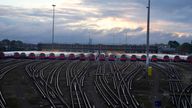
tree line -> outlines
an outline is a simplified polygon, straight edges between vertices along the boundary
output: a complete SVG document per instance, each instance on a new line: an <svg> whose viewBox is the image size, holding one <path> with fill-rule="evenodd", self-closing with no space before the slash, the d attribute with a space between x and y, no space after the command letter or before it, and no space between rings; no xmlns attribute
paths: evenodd
<svg viewBox="0 0 192 108"><path fill-rule="evenodd" d="M23 41L17 40L11 40L5 39L1 41L0 42L0 51L18 51L31 50L35 50L36 48L35 49L36 45L32 44L28 44L21 42Z"/></svg>
<svg viewBox="0 0 192 108"><path fill-rule="evenodd" d="M191 43L186 43L180 44L179 42L175 41L169 41L168 44L170 48L175 48L176 52L178 52L180 54L192 54L192 40Z"/></svg>

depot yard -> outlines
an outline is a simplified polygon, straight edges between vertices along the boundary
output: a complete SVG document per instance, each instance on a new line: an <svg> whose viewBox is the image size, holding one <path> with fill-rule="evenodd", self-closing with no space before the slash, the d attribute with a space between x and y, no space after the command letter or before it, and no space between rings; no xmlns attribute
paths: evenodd
<svg viewBox="0 0 192 108"><path fill-rule="evenodd" d="M132 62L128 61L124 62L120 61L90 61L68 60L41 60L19 59L4 59L0 61L0 106L8 108L51 108L49 107L58 108L129 108L152 108L156 100L160 101L163 108L190 108L192 105L192 67L191 69L192 64L184 62L177 63L175 62L151 62L153 73L151 77L148 77L145 71L145 62L139 61Z"/></svg>

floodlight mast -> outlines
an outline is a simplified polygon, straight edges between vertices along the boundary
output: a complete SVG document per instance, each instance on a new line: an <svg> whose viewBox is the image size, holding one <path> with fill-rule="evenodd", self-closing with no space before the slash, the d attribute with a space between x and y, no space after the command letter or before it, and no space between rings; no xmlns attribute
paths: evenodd
<svg viewBox="0 0 192 108"><path fill-rule="evenodd" d="M148 0L148 7L147 5L148 10L147 23L147 38L146 43L147 41L146 50L147 55L146 66L146 70L148 70L149 64L149 42L150 28L150 2L151 4L150 0Z"/></svg>
<svg viewBox="0 0 192 108"><path fill-rule="evenodd" d="M129 33L127 32L126 31L125 38L126 38L125 41L126 41L125 44L127 45L128 44L127 40L128 40L127 34Z"/></svg>
<svg viewBox="0 0 192 108"><path fill-rule="evenodd" d="M53 5L53 17L52 30L52 51L54 48L54 29L55 29L54 25L55 21L55 6L57 6L53 4L52 7Z"/></svg>

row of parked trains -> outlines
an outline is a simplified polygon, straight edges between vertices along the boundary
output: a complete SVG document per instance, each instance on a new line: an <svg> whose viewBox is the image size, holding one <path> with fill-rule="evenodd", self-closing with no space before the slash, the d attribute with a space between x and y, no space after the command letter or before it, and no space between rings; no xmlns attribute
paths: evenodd
<svg viewBox="0 0 192 108"><path fill-rule="evenodd" d="M87 60L92 61L98 60L99 61L106 61L106 60L110 61L114 61L118 60L123 61L129 61L127 60L134 61L146 61L147 58L146 55L142 54L138 55L139 54L121 54L117 55L113 54L105 55L107 54L102 54L88 53L90 54L82 53L78 53L80 54L74 53L70 53L66 54L62 53L57 54L53 53L36 53L30 52L32 53L18 52L13 52L12 54L8 53L8 54L1 52L0 53L0 59L10 58L19 59L52 59L69 60L78 60L83 61ZM177 62L188 62L192 63L192 56L182 56L182 57L178 55L166 55L152 54L154 55L150 55L150 61L157 62L155 61L170 62L170 61Z"/></svg>

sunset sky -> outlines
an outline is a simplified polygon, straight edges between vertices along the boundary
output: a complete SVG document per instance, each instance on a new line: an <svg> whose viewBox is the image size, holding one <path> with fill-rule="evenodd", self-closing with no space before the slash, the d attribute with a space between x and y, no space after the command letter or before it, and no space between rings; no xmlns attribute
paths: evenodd
<svg viewBox="0 0 192 108"><path fill-rule="evenodd" d="M89 35L93 39L93 43L113 44L113 36L115 40L114 44L122 44L126 43L125 39L126 33L128 37L127 44L144 44L146 41L146 34L147 8L146 8L148 0L53 0L46 1L48 0L2 0L0 3L0 39L21 40L25 42L34 43L42 42L43 43L47 43L51 42L52 16L52 4L56 4L55 23L55 42L62 43L88 43L88 39ZM170 40L176 40L182 43L185 42L191 42L192 38L192 0L151 0L151 28L150 39L151 43L166 43Z"/></svg>

